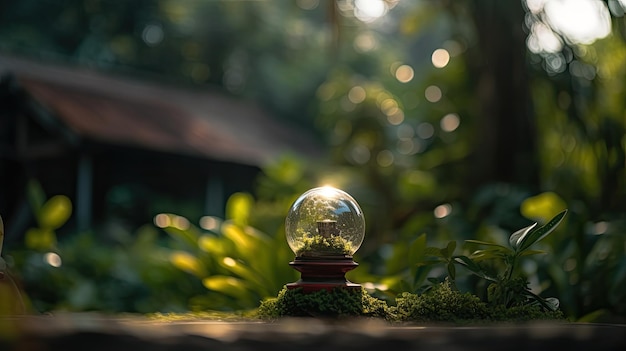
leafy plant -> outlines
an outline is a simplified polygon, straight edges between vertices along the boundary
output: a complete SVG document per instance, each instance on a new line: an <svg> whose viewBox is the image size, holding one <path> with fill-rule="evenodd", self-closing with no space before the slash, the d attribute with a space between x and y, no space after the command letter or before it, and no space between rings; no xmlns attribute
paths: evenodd
<svg viewBox="0 0 626 351"><path fill-rule="evenodd" d="M514 275L522 257L543 253L543 251L529 249L532 245L549 235L561 223L568 210L563 210L544 225L538 227L536 223L521 229L512 234L509 239L509 247L495 243L470 239L465 242L481 245L487 248L474 251L470 257L462 255L454 257L455 261L463 266L474 274L491 282L488 288L488 302L509 307L523 305L530 300L535 301L550 310L556 310L559 304L556 298L544 299L534 293L528 288L526 279ZM500 274L495 275L483 268L479 263L484 261L493 259L503 261L506 269Z"/></svg>
<svg viewBox="0 0 626 351"><path fill-rule="evenodd" d="M200 280L206 291L193 297L190 303L192 309L235 310L256 308L261 300L274 296L283 288L285 283L297 279L297 272L287 264L294 257L287 244L283 233L278 232L271 236L249 225L251 210L254 204L250 194L236 193L230 197L227 206L226 220L211 217L206 220L212 224L205 229L192 225L186 219L174 214L162 214L160 219L164 224L160 225L175 241L170 245L176 249L170 253L169 260L174 266Z"/></svg>
<svg viewBox="0 0 626 351"><path fill-rule="evenodd" d="M31 206L37 226L27 230L24 241L24 247L12 250L10 257L11 264L26 293L21 295L31 310L41 312L93 310L111 312L180 312L187 309L187 298L194 290L198 290L189 279L166 259L171 250L160 244L158 234L153 228L143 227L133 233L117 229L113 234L87 232L67 235L59 240L55 231L63 226L71 214L72 204L66 196L58 195L48 198L38 182L31 181L27 189Z"/></svg>
<svg viewBox="0 0 626 351"><path fill-rule="evenodd" d="M454 252L456 248L456 241L449 241L446 246L442 248L430 247L426 247L426 235L422 234L414 241L410 248L409 255L410 262L415 262L410 269L414 278L412 291L418 290L418 285L422 284L428 273L433 265L444 265L447 272L450 284L455 285L456 273Z"/></svg>
<svg viewBox="0 0 626 351"><path fill-rule="evenodd" d="M56 230L63 226L67 222L71 215L72 211L72 204L68 197L64 195L57 195L47 198L40 184L34 180L30 180L27 187L28 199L36 221L38 226L29 228L25 235L25 243L28 248L40 251L49 251L55 249L57 245L57 241Z"/></svg>

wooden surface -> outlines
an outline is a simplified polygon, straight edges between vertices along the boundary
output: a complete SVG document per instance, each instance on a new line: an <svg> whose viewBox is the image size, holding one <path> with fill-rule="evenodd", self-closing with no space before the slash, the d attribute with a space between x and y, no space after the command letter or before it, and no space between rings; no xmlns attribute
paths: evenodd
<svg viewBox="0 0 626 351"><path fill-rule="evenodd" d="M626 325L559 323L535 323L519 325L445 326L431 325L415 325L393 326L380 320L362 319L327 321L308 318L302 319L286 319L276 322L244 322L201 320L158 321L138 316L114 317L92 314L68 314L64 315L40 316L0 317L0 350L88 350L92 351L101 350L148 350L152 351L171 350L295 350L299 351L362 350L519 350L626 350Z"/></svg>

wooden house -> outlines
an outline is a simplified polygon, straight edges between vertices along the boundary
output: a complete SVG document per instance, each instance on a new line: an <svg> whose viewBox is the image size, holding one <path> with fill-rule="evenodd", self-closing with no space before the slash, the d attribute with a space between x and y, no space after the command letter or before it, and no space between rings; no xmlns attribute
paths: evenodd
<svg viewBox="0 0 626 351"><path fill-rule="evenodd" d="M108 216L127 217L129 222L148 221L155 212L164 211L195 217L205 214L222 216L226 199L234 192L251 190L262 166L285 153L294 153L315 158L318 149L316 142L306 132L277 121L256 105L227 95L218 90L167 85L108 72L0 55L0 213L4 218L8 233L25 231L30 211L25 192L27 181L32 178L40 183L48 196L59 194L67 195L73 202L72 228L84 230L102 221Z"/></svg>

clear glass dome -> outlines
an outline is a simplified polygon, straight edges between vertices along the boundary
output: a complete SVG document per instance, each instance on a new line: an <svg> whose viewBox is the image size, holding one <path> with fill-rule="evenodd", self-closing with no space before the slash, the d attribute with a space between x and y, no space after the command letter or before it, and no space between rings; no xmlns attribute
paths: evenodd
<svg viewBox="0 0 626 351"><path fill-rule="evenodd" d="M286 218L285 224L286 236L288 244L297 257L309 257L313 258L320 257L351 257L359 248L363 241L365 233L365 222L362 210L354 198L344 191L331 187L317 187L309 190L301 195L292 205Z"/></svg>

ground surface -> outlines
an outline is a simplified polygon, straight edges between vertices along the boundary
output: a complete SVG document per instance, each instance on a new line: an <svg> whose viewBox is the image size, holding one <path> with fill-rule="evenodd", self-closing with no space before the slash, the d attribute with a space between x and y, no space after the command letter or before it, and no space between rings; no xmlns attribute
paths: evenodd
<svg viewBox="0 0 626 351"><path fill-rule="evenodd" d="M65 314L49 316L0 317L0 350L64 350L120 350L149 350L153 351L170 350L275 350L322 351L341 350L481 350L504 349L508 351L521 350L626 350L626 325L562 323L534 323L519 325L446 326L438 325L393 325L374 319L354 319L338 321L320 320L311 318L299 319L286 319L274 322L236 321L221 321L197 319L166 321L136 316L106 316L94 314Z"/></svg>

